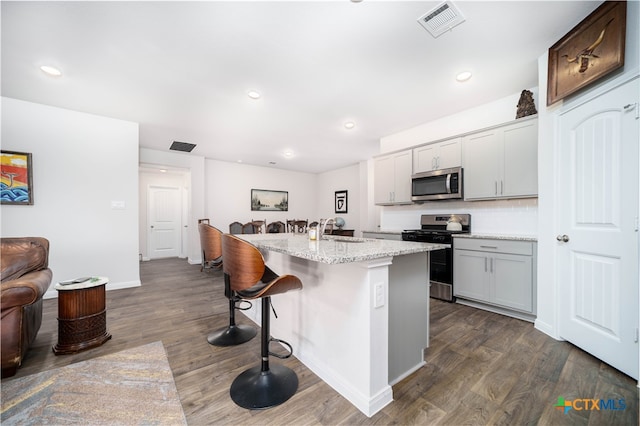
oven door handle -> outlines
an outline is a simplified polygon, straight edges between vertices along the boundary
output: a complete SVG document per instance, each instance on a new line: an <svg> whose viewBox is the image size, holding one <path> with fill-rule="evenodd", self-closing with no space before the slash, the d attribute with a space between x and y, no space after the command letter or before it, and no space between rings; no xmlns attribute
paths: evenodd
<svg viewBox="0 0 640 426"><path fill-rule="evenodd" d="M446 190L448 194L451 194L451 178L452 174L450 173L448 173L446 179Z"/></svg>

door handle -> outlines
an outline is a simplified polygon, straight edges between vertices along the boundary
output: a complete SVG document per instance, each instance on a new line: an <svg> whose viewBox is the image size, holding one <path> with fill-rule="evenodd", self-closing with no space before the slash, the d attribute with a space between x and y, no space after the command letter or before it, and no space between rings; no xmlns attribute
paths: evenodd
<svg viewBox="0 0 640 426"><path fill-rule="evenodd" d="M559 235L556 237L557 241L561 242L565 242L565 243L569 241L569 236L565 234L561 235Z"/></svg>
<svg viewBox="0 0 640 426"><path fill-rule="evenodd" d="M153 229L155 227L152 225L149 227Z"/></svg>

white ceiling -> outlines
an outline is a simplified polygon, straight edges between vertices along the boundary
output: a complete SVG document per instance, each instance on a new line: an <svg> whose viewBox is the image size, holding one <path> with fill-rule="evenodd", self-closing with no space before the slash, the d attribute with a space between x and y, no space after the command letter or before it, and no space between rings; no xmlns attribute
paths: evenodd
<svg viewBox="0 0 640 426"><path fill-rule="evenodd" d="M380 137L537 86L537 58L601 3L588 1L454 1L467 21L436 39L415 21L441 1L363 1L359 3L342 1L175 2L1 2L2 96L137 122L140 124L140 146L167 151L174 140L197 144L193 154L221 160L310 172L323 172L356 163L378 153ZM58 66L64 75L51 78L38 69L43 64ZM461 70L471 70L475 76L466 83L457 83L453 76ZM258 90L263 96L257 101L247 98L248 90ZM342 124L352 119L356 128L347 131ZM287 149L293 153L291 158L283 157Z"/></svg>

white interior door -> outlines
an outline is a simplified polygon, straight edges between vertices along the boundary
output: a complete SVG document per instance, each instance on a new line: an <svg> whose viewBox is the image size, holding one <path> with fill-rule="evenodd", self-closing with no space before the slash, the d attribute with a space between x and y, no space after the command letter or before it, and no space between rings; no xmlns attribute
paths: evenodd
<svg viewBox="0 0 640 426"><path fill-rule="evenodd" d="M182 212L181 201L181 193L180 188L176 187L158 186L150 185L148 189L148 207L147 211L148 217L148 250L149 258L153 259L171 257L178 257L181 253L181 216Z"/></svg>
<svg viewBox="0 0 640 426"><path fill-rule="evenodd" d="M639 367L637 334L638 322L638 232L637 228L639 181L638 172L639 158L638 79L610 91L560 116L558 179L557 238L560 336L637 380Z"/></svg>

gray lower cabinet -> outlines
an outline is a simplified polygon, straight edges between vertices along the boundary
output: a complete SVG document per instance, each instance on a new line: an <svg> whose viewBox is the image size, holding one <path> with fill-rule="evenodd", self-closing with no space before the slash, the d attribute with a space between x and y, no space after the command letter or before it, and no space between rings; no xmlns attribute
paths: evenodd
<svg viewBox="0 0 640 426"><path fill-rule="evenodd" d="M401 232L394 233L390 232L363 231L363 238L380 239L391 240L402 241L402 237Z"/></svg>
<svg viewBox="0 0 640 426"><path fill-rule="evenodd" d="M498 312L524 319L531 320L535 318L536 309L535 296L535 242L497 239L461 238L454 238L454 283L453 287L456 298L472 302L479 302L473 306L493 308Z"/></svg>

